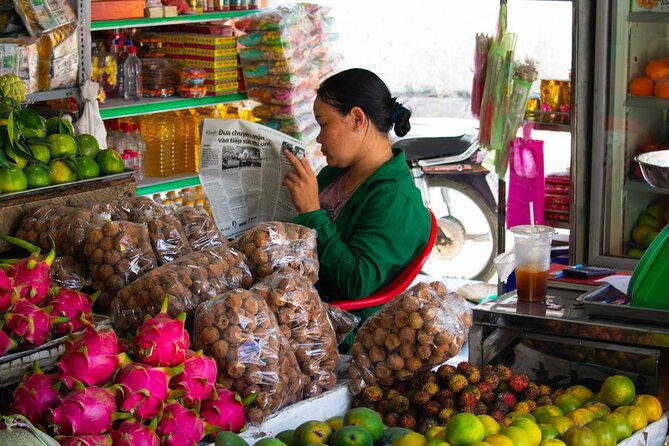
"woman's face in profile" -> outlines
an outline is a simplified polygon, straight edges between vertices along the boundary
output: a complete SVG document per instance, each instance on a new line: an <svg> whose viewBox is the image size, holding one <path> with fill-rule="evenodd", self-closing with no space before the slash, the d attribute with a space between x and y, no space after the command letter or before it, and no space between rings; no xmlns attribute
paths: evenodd
<svg viewBox="0 0 669 446"><path fill-rule="evenodd" d="M356 136L353 116L350 113L344 116L334 107L326 103L317 97L314 103L313 109L316 120L320 127L320 131L316 139L317 142L321 144L321 151L326 158L326 161L329 166L343 168L350 166L355 158L355 145L352 139Z"/></svg>

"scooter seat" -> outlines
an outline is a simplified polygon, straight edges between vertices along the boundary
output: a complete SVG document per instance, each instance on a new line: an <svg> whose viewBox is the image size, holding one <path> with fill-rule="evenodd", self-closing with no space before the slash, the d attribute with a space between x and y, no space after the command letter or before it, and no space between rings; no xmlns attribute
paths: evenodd
<svg viewBox="0 0 669 446"><path fill-rule="evenodd" d="M433 158L450 157L461 155L469 150L473 144L477 144L477 135L472 133L458 135L458 136L405 138L394 142L392 147L404 149L406 161L419 160L425 160Z"/></svg>

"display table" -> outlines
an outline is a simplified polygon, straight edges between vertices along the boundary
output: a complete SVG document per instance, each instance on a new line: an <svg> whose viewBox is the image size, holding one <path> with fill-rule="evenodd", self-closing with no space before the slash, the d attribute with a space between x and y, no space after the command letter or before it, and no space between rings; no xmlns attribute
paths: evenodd
<svg viewBox="0 0 669 446"><path fill-rule="evenodd" d="M517 370L522 370L534 380L556 386L576 382L581 382L592 387L607 377L617 373L626 374L634 380L637 387L637 393L649 393L658 395L665 410L669 409L669 346L669 321L663 325L656 325L590 318L576 298L583 292L571 290L549 288L546 304L530 304L517 301L515 292L505 294L492 301L481 304L473 308L473 324L469 336L469 361L478 366L499 360Z"/></svg>

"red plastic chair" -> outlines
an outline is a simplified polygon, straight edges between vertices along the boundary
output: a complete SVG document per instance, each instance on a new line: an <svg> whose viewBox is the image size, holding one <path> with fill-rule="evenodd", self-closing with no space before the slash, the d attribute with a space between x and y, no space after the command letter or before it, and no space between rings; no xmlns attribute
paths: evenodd
<svg viewBox="0 0 669 446"><path fill-rule="evenodd" d="M365 298L352 300L342 300L329 302L329 303L347 311L360 309L385 304L406 289L420 272L422 267L429 256L435 243L437 231L437 222L434 215L430 210L431 222L431 231L426 246L412 262L404 269L400 275L382 289L375 292Z"/></svg>

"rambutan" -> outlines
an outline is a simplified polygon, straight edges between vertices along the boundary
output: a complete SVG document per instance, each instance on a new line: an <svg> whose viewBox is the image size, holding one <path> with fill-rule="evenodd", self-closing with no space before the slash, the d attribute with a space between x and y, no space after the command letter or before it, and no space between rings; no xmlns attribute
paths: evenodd
<svg viewBox="0 0 669 446"><path fill-rule="evenodd" d="M524 391L528 387L529 383L529 377L525 374L514 374L507 379L507 385L510 390L515 393L520 393Z"/></svg>
<svg viewBox="0 0 669 446"><path fill-rule="evenodd" d="M508 408L513 408L516 404L517 400L513 393L506 391L504 392L498 393L496 397L496 401L498 401Z"/></svg>
<svg viewBox="0 0 669 446"><path fill-rule="evenodd" d="M497 364L495 368L495 370L500 380L501 381L505 381L512 376L512 372L510 368L505 366L501 364Z"/></svg>
<svg viewBox="0 0 669 446"><path fill-rule="evenodd" d="M385 426L390 427L397 427L399 424L400 419L400 415L394 412L388 412L390 413L386 413L383 417L383 422Z"/></svg>
<svg viewBox="0 0 669 446"><path fill-rule="evenodd" d="M410 401L412 407L417 408L422 407L430 401L430 396L427 391L421 389L416 391L411 397Z"/></svg>
<svg viewBox="0 0 669 446"><path fill-rule="evenodd" d="M435 396L438 393L440 389L439 385L435 382L426 382L420 389L426 391L429 395L431 397Z"/></svg>
<svg viewBox="0 0 669 446"><path fill-rule="evenodd" d="M459 395L458 401L458 407L462 412L464 408L469 408L473 409L477 405L478 401L472 393L468 392L464 392Z"/></svg>
<svg viewBox="0 0 669 446"><path fill-rule="evenodd" d="M481 379L481 375L479 370L475 367L471 367L465 371L464 374L470 384L474 384L478 383Z"/></svg>
<svg viewBox="0 0 669 446"><path fill-rule="evenodd" d="M465 376L460 374L456 374L456 375L452 377L449 381L448 385L451 390L456 393L461 391L464 387L468 385L468 383Z"/></svg>
<svg viewBox="0 0 669 446"><path fill-rule="evenodd" d="M489 415L494 419L499 423L500 423L504 420L505 414L505 413L500 410L494 410L489 413Z"/></svg>
<svg viewBox="0 0 669 446"><path fill-rule="evenodd" d="M451 417L452 417L457 413L455 409L453 408L443 408L438 414L438 419L444 426L448 421Z"/></svg>
<svg viewBox="0 0 669 446"><path fill-rule="evenodd" d="M458 362L457 369L460 374L465 374L466 371L473 367L468 361L463 361L459 363Z"/></svg>
<svg viewBox="0 0 669 446"><path fill-rule="evenodd" d="M476 415L483 415L487 414L488 410L488 409L487 405L482 402L480 402L474 407L473 412Z"/></svg>
<svg viewBox="0 0 669 446"><path fill-rule="evenodd" d="M540 395L539 390L539 386L534 382L529 382L528 386L521 392L521 398L524 400L536 400Z"/></svg>
<svg viewBox="0 0 669 446"><path fill-rule="evenodd" d="M438 368L437 373L441 381L445 385L447 385L450 379L457 374L457 368L449 364L443 364Z"/></svg>
<svg viewBox="0 0 669 446"><path fill-rule="evenodd" d="M401 427L408 429L413 430L416 428L416 420L415 415L410 413L406 413L401 416L398 423L398 426Z"/></svg>
<svg viewBox="0 0 669 446"><path fill-rule="evenodd" d="M421 408L421 412L427 417L436 417L442 408L436 401L429 401L426 405Z"/></svg>

